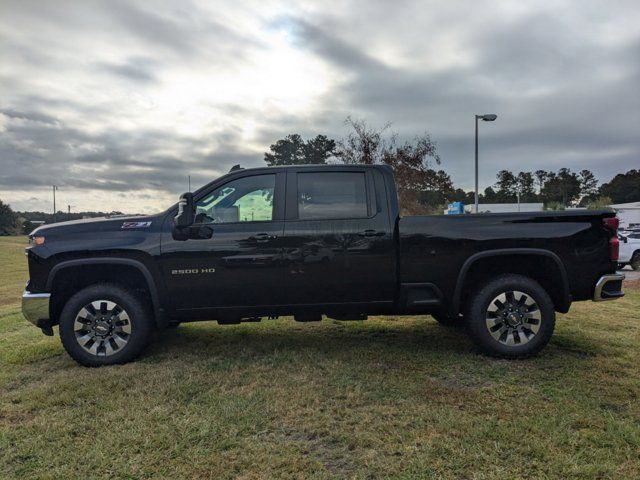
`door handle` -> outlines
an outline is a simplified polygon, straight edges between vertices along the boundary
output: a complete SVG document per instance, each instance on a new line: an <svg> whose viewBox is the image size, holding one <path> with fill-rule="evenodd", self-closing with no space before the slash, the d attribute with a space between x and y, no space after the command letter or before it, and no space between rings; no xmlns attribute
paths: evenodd
<svg viewBox="0 0 640 480"><path fill-rule="evenodd" d="M268 242L277 238L277 236L276 235L272 235L265 233L260 233L251 237L251 239L256 241L258 243L264 243Z"/></svg>
<svg viewBox="0 0 640 480"><path fill-rule="evenodd" d="M382 236L385 234L381 231L377 231L373 229L368 229L358 233L358 235L365 237L369 237Z"/></svg>

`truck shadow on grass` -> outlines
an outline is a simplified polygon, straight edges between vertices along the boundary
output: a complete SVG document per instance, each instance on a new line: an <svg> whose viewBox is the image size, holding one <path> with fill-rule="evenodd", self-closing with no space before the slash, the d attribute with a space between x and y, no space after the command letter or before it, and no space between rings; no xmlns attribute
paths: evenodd
<svg viewBox="0 0 640 480"><path fill-rule="evenodd" d="M509 361L494 359L481 355L462 329L445 328L429 320L406 323L397 322L348 324L330 321L312 325L296 324L283 319L274 323L250 324L234 326L218 326L214 321L183 325L175 329L162 332L144 356L150 361L160 361L166 356L194 355L201 356L223 356L227 358L250 362L276 354L306 357L310 355L324 359L333 358L346 359L354 357L378 361L383 358L389 360L400 357L421 362L446 358L448 362L469 361L521 363L557 361L570 361L589 358L597 355L614 353L605 344L592 342L587 336L574 332L555 335L551 342L536 358L520 361Z"/></svg>

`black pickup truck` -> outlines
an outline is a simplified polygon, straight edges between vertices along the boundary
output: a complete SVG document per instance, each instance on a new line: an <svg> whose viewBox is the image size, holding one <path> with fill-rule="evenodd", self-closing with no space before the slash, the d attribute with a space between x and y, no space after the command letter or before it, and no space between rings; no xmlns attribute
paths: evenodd
<svg viewBox="0 0 640 480"><path fill-rule="evenodd" d="M510 358L529 357L542 349L553 334L556 312L567 312L573 301L614 299L622 296L622 275L615 274L618 254L617 219L611 211L528 212L524 213L400 217L392 170L383 166L322 165L237 169L192 193L182 194L178 203L159 215L94 219L45 225L32 232L27 250L30 278L23 296L23 315L50 336L57 323L64 348L79 364L94 366L127 362L139 355L155 330L172 327L182 322L215 319L222 325L290 314L298 321L319 321L323 315L340 320L365 320L368 315L429 314L444 325L462 324L483 353Z"/></svg>

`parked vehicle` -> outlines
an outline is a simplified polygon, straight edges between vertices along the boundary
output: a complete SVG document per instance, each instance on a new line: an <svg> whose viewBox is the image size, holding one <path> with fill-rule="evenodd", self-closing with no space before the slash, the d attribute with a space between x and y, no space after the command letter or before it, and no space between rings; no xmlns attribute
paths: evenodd
<svg viewBox="0 0 640 480"><path fill-rule="evenodd" d="M630 265L633 270L640 270L640 232L633 232L626 235L619 235L620 243L620 250L618 264L619 262L619 268L623 268L627 265Z"/></svg>
<svg viewBox="0 0 640 480"><path fill-rule="evenodd" d="M95 366L127 362L139 355L154 331L189 321L216 319L221 325L291 314L298 321L318 321L323 314L338 320L364 320L368 315L428 314L444 325L464 325L481 351L499 357L520 358L536 354L547 344L555 327L555 312L567 312L574 301L621 298L623 276L615 273L618 261L617 219L613 212L587 210L466 215L400 217L392 170L383 166L327 165L237 169L194 192L181 195L179 203L160 214L142 217L89 219L43 226L34 231L27 251L30 276L23 298L23 315L50 336L57 324L65 350L82 365Z"/></svg>

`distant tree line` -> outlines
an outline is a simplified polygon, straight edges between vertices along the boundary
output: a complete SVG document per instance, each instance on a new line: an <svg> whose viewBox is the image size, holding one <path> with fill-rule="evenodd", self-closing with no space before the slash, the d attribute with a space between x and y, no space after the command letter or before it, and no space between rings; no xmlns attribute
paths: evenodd
<svg viewBox="0 0 640 480"><path fill-rule="evenodd" d="M338 163L353 164L383 164L393 167L402 211L406 214L441 213L448 202L460 201L466 204L474 203L474 192L455 188L449 175L440 167L441 159L437 152L436 145L427 132L410 141L400 142L388 124L380 129L371 128L365 121L348 117L345 122L349 130L346 136L339 140L333 140L322 134L306 141L298 134L291 134L271 145L263 158L268 165L290 165ZM598 180L590 170L573 171L568 168L560 168L557 172L543 170L514 172L502 169L496 176L496 183L479 194L479 203L539 202L549 209L562 209L572 205L598 209L610 204L640 201L640 170L633 170L617 175L609 182L598 187Z"/></svg>
<svg viewBox="0 0 640 480"><path fill-rule="evenodd" d="M57 221L75 220L79 219L118 215L122 215L122 212L117 211L107 212L91 212L93 211L71 213L59 211L56 214L37 211L14 212L9 205L4 203L0 199L0 236L24 234L28 234L38 225L32 222L44 221L44 223L53 223Z"/></svg>

